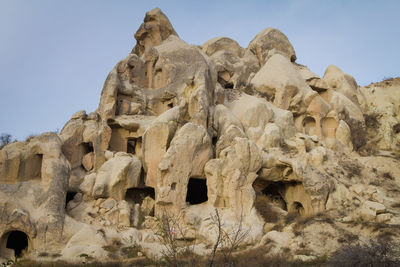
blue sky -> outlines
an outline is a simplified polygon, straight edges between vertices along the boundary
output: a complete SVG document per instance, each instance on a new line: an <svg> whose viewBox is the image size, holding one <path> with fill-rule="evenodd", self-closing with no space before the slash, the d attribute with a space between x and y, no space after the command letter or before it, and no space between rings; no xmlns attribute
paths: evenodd
<svg viewBox="0 0 400 267"><path fill-rule="evenodd" d="M256 34L267 27L277 28L287 35L295 49L299 63L306 65L321 77L327 66L333 64L354 77L361 86L381 80L385 77L400 76L400 29L399 19L400 1L337 0L235 1L216 0L208 1L149 1L71 0L67 1L49 0L0 0L0 133L8 132L21 141L29 135L61 129L75 111L83 109L90 112L97 108L102 87L108 73L118 61L126 56L135 44L133 36L143 19L146 11L159 6L169 18L180 37L188 43L201 44L215 36L227 36L237 41L245 48Z"/></svg>

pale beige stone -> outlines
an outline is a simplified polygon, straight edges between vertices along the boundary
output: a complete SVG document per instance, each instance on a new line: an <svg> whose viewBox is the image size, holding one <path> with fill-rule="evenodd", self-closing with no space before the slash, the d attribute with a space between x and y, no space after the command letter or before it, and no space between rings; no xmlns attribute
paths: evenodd
<svg viewBox="0 0 400 267"><path fill-rule="evenodd" d="M246 237L239 242L239 248L266 249L267 255L293 255L293 259L314 260L326 255L332 255L347 242L351 232L363 241L380 236L385 230L375 226L400 224L399 210L400 166L398 159L400 139L400 115L399 79L392 79L360 88L352 77L333 66L329 67L322 79L305 66L296 64L294 50L285 36L276 29L266 29L256 36L247 49L241 48L235 41L225 37L211 39L201 46L189 45L179 38L168 19L158 8L147 13L143 23L135 35L137 42L133 50L112 69L104 84L98 109L88 114L84 111L75 112L59 134L48 133L4 146L0 151L0 258L9 259L16 255L7 245L10 231L18 230L26 234L29 243L22 256L42 260L41 253L61 253L59 259L75 264L94 258L100 261L126 261L124 249L131 247L141 248L141 252L148 257L162 257L165 246L157 234L161 215L170 220L175 230L174 238L181 244L188 242L196 253L208 256L218 237L218 226L209 219L218 212L225 234L244 232ZM271 222L269 215L279 218L276 223ZM230 247L224 241L217 249ZM399 234L396 227L391 227L394 236ZM198 181L198 187L191 187L193 181ZM201 194L197 203L192 199ZM290 222L290 216L298 216ZM366 223L372 227L360 227Z"/></svg>
<svg viewBox="0 0 400 267"><path fill-rule="evenodd" d="M267 28L257 34L257 35L250 43L247 49L251 51L258 59L261 66L265 64L272 55L277 54L281 54L288 58L290 61L294 62L296 59L296 55L294 49L290 43L287 37L277 29Z"/></svg>
<svg viewBox="0 0 400 267"><path fill-rule="evenodd" d="M89 153L84 156L83 157L82 161L82 165L86 171L88 171L92 170L94 163L93 165L94 161L94 154L95 153L91 152Z"/></svg>

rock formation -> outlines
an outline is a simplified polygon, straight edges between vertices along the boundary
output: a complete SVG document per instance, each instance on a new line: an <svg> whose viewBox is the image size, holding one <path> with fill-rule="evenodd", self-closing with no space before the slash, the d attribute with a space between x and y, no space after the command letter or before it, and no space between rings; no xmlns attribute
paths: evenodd
<svg viewBox="0 0 400 267"><path fill-rule="evenodd" d="M98 109L94 112L77 111L58 134L45 133L28 141L9 144L0 150L0 257L7 260L18 254L41 260L43 252L55 254L67 261L79 261L82 254L98 259L110 259L106 247L117 240L120 250L138 243L145 255L160 255L162 248L154 228L161 216L178 217L181 230L175 237L183 242L193 241L199 253L207 254L215 242L217 234L215 226L206 222L217 208L225 228L234 230L238 225L248 233L242 244L252 247L267 246L271 253L289 253L300 260L330 255L356 235L359 240L381 236L389 227L393 237L400 234L400 81L396 79L359 88L354 78L334 66L329 66L322 78L296 62L296 54L287 37L277 29L268 28L259 33L245 49L228 37L213 38L200 46L190 45L181 40L166 16L158 8L147 13L135 36L137 42L132 51L111 70L104 84ZM287 220L291 216L297 216L297 222ZM298 222L302 220L308 220L301 228ZM360 228L367 221L371 228Z"/></svg>

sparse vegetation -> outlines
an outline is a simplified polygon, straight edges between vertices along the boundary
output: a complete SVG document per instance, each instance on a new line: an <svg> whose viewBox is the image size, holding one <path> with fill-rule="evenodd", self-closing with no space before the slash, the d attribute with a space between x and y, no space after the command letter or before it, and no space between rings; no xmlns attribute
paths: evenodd
<svg viewBox="0 0 400 267"><path fill-rule="evenodd" d="M389 173L391 172L385 172L383 175L383 176L385 179L394 180L393 176Z"/></svg>
<svg viewBox="0 0 400 267"><path fill-rule="evenodd" d="M378 119L380 115L376 113L371 113L369 114L364 114L364 117L367 128L376 129L378 128L380 124L378 120Z"/></svg>
<svg viewBox="0 0 400 267"><path fill-rule="evenodd" d="M0 136L0 149L1 149L6 145L12 142L12 136L10 134L6 133L2 133Z"/></svg>
<svg viewBox="0 0 400 267"><path fill-rule="evenodd" d="M392 242L382 241L378 242L374 241L369 241L371 242L360 244L360 243L353 245L346 246L341 249L334 254L329 260L328 266L352 266L356 267L360 266L369 266L373 267L384 266L390 267L391 266L400 266L400 259L396 257L395 244Z"/></svg>
<svg viewBox="0 0 400 267"><path fill-rule="evenodd" d="M349 179L355 176L359 176L361 173L362 168L359 164L349 161L344 160L340 162L340 164L347 173Z"/></svg>
<svg viewBox="0 0 400 267"><path fill-rule="evenodd" d="M284 220L285 224L289 224L295 221L299 216L300 215L296 212L289 212L286 216Z"/></svg>

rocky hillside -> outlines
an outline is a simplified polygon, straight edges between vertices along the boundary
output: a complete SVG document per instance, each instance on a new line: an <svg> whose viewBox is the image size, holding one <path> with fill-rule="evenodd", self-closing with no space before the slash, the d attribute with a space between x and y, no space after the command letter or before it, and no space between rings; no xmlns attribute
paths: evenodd
<svg viewBox="0 0 400 267"><path fill-rule="evenodd" d="M135 34L136 43L131 52L112 69L104 84L98 109L94 112L77 111L59 133L44 133L25 142L15 142L0 149L0 257L6 261L17 256L39 261L87 262L92 260L119 261L166 256L176 260L177 255L188 250L213 260L213 254L233 256L252 251L263 251L262 257L281 255L292 261L313 261L323 258L327 259L346 246L376 242L389 244L400 237L400 79L391 79L359 88L354 78L331 64L321 78L305 66L296 63L296 52L286 36L277 29L267 28L258 34L245 49L228 37L214 38L197 47L181 40L166 16L158 8L146 13L144 21Z"/></svg>

